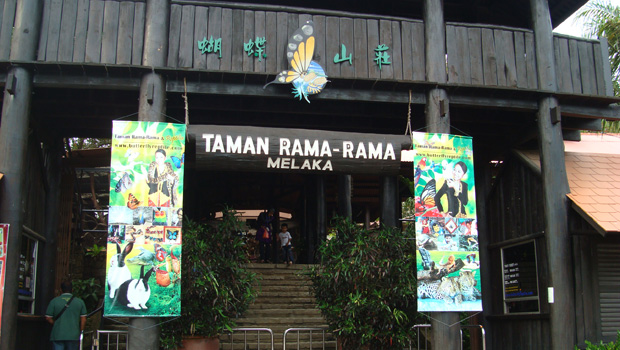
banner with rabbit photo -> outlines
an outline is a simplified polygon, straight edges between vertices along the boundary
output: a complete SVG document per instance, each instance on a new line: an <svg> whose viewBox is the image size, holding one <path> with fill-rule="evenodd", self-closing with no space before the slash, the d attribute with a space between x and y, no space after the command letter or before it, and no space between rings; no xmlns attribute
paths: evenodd
<svg viewBox="0 0 620 350"><path fill-rule="evenodd" d="M113 125L110 178L110 203L108 221L106 287L104 315L123 317L160 317L179 316L181 311L180 294L181 290L182 228L183 206L184 162L186 126L182 124L151 122L115 121Z"/></svg>
<svg viewBox="0 0 620 350"><path fill-rule="evenodd" d="M415 219L416 238L417 242L418 311L482 311L479 257L472 141L471 137L446 134L413 133L414 169L413 181L411 185L414 197L407 200L403 205L403 213L406 218Z"/></svg>

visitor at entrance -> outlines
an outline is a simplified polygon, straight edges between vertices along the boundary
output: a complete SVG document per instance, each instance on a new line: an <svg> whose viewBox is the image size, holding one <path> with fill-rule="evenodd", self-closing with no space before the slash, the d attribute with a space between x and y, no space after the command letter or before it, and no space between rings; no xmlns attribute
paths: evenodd
<svg viewBox="0 0 620 350"><path fill-rule="evenodd" d="M288 265L293 265L293 258L291 241L292 239L291 235L288 231L288 227L287 224L281 224L281 231L278 236L279 236L279 240L281 244L282 252L284 256L284 263Z"/></svg>
<svg viewBox="0 0 620 350"><path fill-rule="evenodd" d="M174 172L171 163L166 161L166 152L162 149L157 149L155 152L155 160L149 166L147 178L147 183L149 187L148 198L148 206L155 207L173 207L177 204L176 195L176 187L178 183L178 176Z"/></svg>
<svg viewBox="0 0 620 350"><path fill-rule="evenodd" d="M54 350L78 350L80 334L84 329L86 322L86 316L87 312L84 302L79 298L75 297L71 294L72 290L72 284L68 281L64 281L61 285L62 294L51 301L47 308L45 317L48 322L53 325L52 331L50 337Z"/></svg>
<svg viewBox="0 0 620 350"><path fill-rule="evenodd" d="M256 236L259 243L260 258L260 262L265 263L271 261L271 253L272 231L272 224L274 220L274 209L269 209L268 211L260 213L257 220L259 227Z"/></svg>

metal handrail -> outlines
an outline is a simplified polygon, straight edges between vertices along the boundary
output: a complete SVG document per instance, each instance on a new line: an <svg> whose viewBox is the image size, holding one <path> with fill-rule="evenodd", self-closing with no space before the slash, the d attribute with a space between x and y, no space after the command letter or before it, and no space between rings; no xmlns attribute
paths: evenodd
<svg viewBox="0 0 620 350"><path fill-rule="evenodd" d="M325 350L325 332L328 330L325 328L313 327L309 327L305 328L301 328L290 328L285 330L283 336L283 350L286 350L286 338L289 332L297 332L297 349L300 350L300 331L308 331L310 335L309 344L311 350L313 349L312 342L312 331L322 331L322 349Z"/></svg>
<svg viewBox="0 0 620 350"><path fill-rule="evenodd" d="M486 350L486 333L482 325L461 325L461 328L478 328L480 329L482 337L482 350ZM462 329L460 330L461 338L461 350L463 350L463 334Z"/></svg>
<svg viewBox="0 0 620 350"><path fill-rule="evenodd" d="M274 338L273 331L269 328L233 328L231 332L229 332L231 337L231 349L235 348L234 347L234 341L233 334L235 331L244 332L244 348L246 348L247 342L247 332L257 332L257 349L260 349L260 332L267 332L270 334L271 342L271 350L274 350Z"/></svg>
<svg viewBox="0 0 620 350"><path fill-rule="evenodd" d="M431 328L431 324L419 324L413 326L413 329L426 328ZM419 350L420 348L420 332L418 329L416 333L417 345L417 349ZM425 348L423 349L428 349L428 342L429 341L425 340ZM410 341L409 350L412 350L412 345Z"/></svg>
<svg viewBox="0 0 620 350"><path fill-rule="evenodd" d="M124 343L127 348L128 344L128 331L105 330L97 330L95 339L93 340L93 344L92 349L97 350L101 349L100 345L100 335L107 335L107 345L106 349L110 349L110 335L116 335L116 349L119 349L120 341L120 336L125 334L125 341Z"/></svg>
<svg viewBox="0 0 620 350"><path fill-rule="evenodd" d="M482 325L460 325L461 329L459 329L460 335L460 349L463 350L463 333L462 328L475 328L480 329L482 337L482 350L486 350L486 333ZM426 328L431 328L431 324L420 324L418 325L414 325L413 329ZM420 333L418 329L416 333L417 345L417 349L420 350ZM424 349L428 349L428 342L425 341L425 345ZM412 345L410 341L409 350L412 350Z"/></svg>

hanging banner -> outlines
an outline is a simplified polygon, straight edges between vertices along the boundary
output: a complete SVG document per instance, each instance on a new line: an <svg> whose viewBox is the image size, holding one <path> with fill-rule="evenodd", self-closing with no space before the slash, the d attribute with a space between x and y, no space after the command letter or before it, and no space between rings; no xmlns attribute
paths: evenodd
<svg viewBox="0 0 620 350"><path fill-rule="evenodd" d="M471 137L443 134L413 133L414 167L414 177L413 184L415 197L404 203L403 212L415 219L417 247L418 311L482 311L479 256L475 194L472 141Z"/></svg>
<svg viewBox="0 0 620 350"><path fill-rule="evenodd" d="M9 224L0 224L0 316L2 313L2 309L4 292L6 269L7 244L8 240ZM1 316L0 319L0 331L1 329Z"/></svg>
<svg viewBox="0 0 620 350"><path fill-rule="evenodd" d="M183 203L184 163L186 125L180 124L149 122L115 121L113 125L110 183L110 202L108 224L106 282L106 289L104 315L124 317L157 317L180 316L180 281Z"/></svg>

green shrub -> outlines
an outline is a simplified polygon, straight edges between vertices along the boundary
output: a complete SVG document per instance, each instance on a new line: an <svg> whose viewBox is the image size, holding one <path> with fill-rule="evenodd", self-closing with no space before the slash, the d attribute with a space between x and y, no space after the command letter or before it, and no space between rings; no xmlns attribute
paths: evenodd
<svg viewBox="0 0 620 350"><path fill-rule="evenodd" d="M98 305L99 300L99 296L98 296L101 292L102 288L97 279L93 278L87 279L77 279L72 281L73 294L77 297L83 300L86 306L88 312L92 312Z"/></svg>
<svg viewBox="0 0 620 350"><path fill-rule="evenodd" d="M594 344L586 340L586 342L585 340L586 346L585 350L620 350L620 331L618 331L617 334L617 338L615 342L611 342L605 345L602 341L598 344ZM576 346L575 345L575 350L579 350L580 348Z"/></svg>
<svg viewBox="0 0 620 350"><path fill-rule="evenodd" d="M330 330L340 338L343 348L354 349L367 346L371 349L401 349L409 345L409 336L416 317L416 274L415 241L412 235L407 235L394 228L383 228L378 231L368 231L354 224L350 221L338 218L332 223L336 233L335 237L322 243L318 250L320 257L320 264L310 268L308 274L312 282L312 289L320 310L330 326Z"/></svg>
<svg viewBox="0 0 620 350"><path fill-rule="evenodd" d="M236 326L235 319L241 315L253 301L256 295L254 286L257 276L247 269L246 265L249 261L243 245L243 238L239 235L244 225L237 219L235 210L225 209L223 213L223 220L212 225L200 224L187 220L183 223L183 245L181 293L181 317L162 327L161 345L165 348L173 348L179 345L184 335L214 337Z"/></svg>

